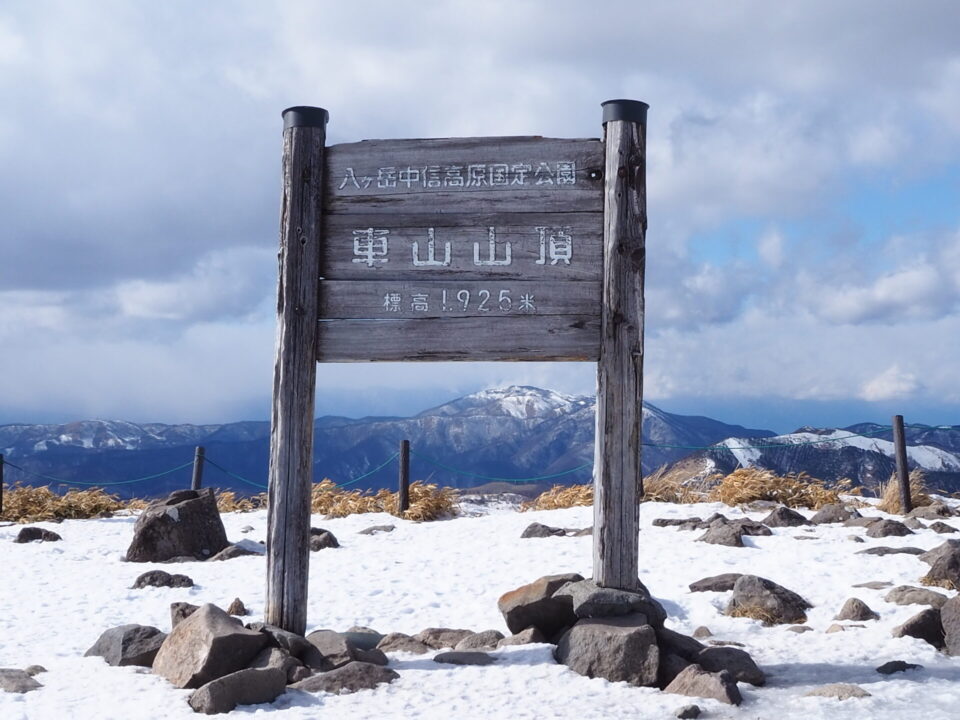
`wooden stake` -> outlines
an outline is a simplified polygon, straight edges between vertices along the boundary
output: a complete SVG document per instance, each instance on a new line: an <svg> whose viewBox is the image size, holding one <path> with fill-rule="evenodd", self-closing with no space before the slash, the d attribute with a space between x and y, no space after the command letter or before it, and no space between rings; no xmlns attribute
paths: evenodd
<svg viewBox="0 0 960 720"><path fill-rule="evenodd" d="M646 103L627 100L615 100L602 103L605 132L603 297L600 346L597 379L593 578L599 586L632 590L638 585L638 502L642 494L641 447L645 246L646 216L645 167Z"/></svg>
<svg viewBox="0 0 960 720"><path fill-rule="evenodd" d="M906 446L903 416L897 414L893 419L893 439L895 447L896 471L899 485L902 511L904 515L913 509L907 461Z"/></svg>
<svg viewBox="0 0 960 720"><path fill-rule="evenodd" d="M205 449L201 446L196 446L193 469L191 485L191 490L199 490L202 485L202 479Z"/></svg>
<svg viewBox="0 0 960 720"><path fill-rule="evenodd" d="M402 440L400 444L399 459L398 514L402 516L403 513L409 509L409 455L410 447L409 440Z"/></svg>
<svg viewBox="0 0 960 720"><path fill-rule="evenodd" d="M267 575L265 621L291 632L303 635L306 629L309 556L310 504L312 479L314 398L316 381L318 308L325 132L328 115L324 108L295 107L284 110L283 158L277 319L278 323L274 380L269 477L269 501L267 541Z"/></svg>

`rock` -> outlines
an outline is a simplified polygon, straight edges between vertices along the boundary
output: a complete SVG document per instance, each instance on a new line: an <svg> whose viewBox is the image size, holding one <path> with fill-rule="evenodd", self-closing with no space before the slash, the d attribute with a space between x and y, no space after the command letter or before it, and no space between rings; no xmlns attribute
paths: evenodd
<svg viewBox="0 0 960 720"><path fill-rule="evenodd" d="M291 656L305 663L312 659L318 666L322 665L322 658L316 648L302 636L268 624L258 622L247 625L248 629L263 633L267 638L267 645L287 651Z"/></svg>
<svg viewBox="0 0 960 720"><path fill-rule="evenodd" d="M692 636L693 637L698 639L712 637L713 633L705 626L700 626L693 631Z"/></svg>
<svg viewBox="0 0 960 720"><path fill-rule="evenodd" d="M876 516L858 516L856 517L852 517L842 522L844 527L869 527L882 519Z"/></svg>
<svg viewBox="0 0 960 720"><path fill-rule="evenodd" d="M600 677L612 682L622 681L639 686L656 686L659 655L656 633L642 613L614 617L581 619L561 637L554 654L556 660L581 675L592 678Z"/></svg>
<svg viewBox="0 0 960 720"><path fill-rule="evenodd" d="M831 634L845 631L846 627L842 625L834 623L830 625L825 632L825 634Z"/></svg>
<svg viewBox="0 0 960 720"><path fill-rule="evenodd" d="M584 537L593 535L593 527L589 526L581 529L572 529L567 531L571 537Z"/></svg>
<svg viewBox="0 0 960 720"><path fill-rule="evenodd" d="M903 521L904 525L912 530L926 529L927 527L923 522L916 518L908 518Z"/></svg>
<svg viewBox="0 0 960 720"><path fill-rule="evenodd" d="M111 666L133 666L151 667L159 648L168 636L156 627L128 624L108 629L103 632L93 646L85 652L84 657L101 657Z"/></svg>
<svg viewBox="0 0 960 720"><path fill-rule="evenodd" d="M926 605L936 608L941 608L947 600L946 596L938 592L927 589L903 585L905 586L898 586L888 592L884 599L885 601L901 605L917 604Z"/></svg>
<svg viewBox="0 0 960 720"><path fill-rule="evenodd" d="M659 628L655 628L659 647L663 653L671 653L679 656L690 662L694 662L699 653L706 647L696 639L664 627Z"/></svg>
<svg viewBox="0 0 960 720"><path fill-rule="evenodd" d="M760 620L766 624L793 624L806 622L806 610L813 606L798 594L767 579L752 575L744 575L735 582L733 594L724 612L732 617L749 617Z"/></svg>
<svg viewBox="0 0 960 720"><path fill-rule="evenodd" d="M246 616L248 612L243 602L239 598L235 598L228 607L226 612L232 616Z"/></svg>
<svg viewBox="0 0 960 720"><path fill-rule="evenodd" d="M316 648L322 655L326 662L318 669L327 671L341 667L357 659L357 649L344 635L332 630L322 629L311 632L306 636L306 640Z"/></svg>
<svg viewBox="0 0 960 720"><path fill-rule="evenodd" d="M27 667L23 670L30 676L33 677L39 674L47 672L46 668L40 665L35 664Z"/></svg>
<svg viewBox="0 0 960 720"><path fill-rule="evenodd" d="M556 599L570 599L574 614L579 618L617 616L640 612L646 615L649 623L655 627L662 626L666 618L666 613L661 604L650 596L642 584L637 592L599 587L591 578L564 584L551 596Z"/></svg>
<svg viewBox="0 0 960 720"><path fill-rule="evenodd" d="M862 588L873 589L877 590L886 588L891 587L894 583L887 581L869 581L866 582L855 584L851 587L858 588Z"/></svg>
<svg viewBox="0 0 960 720"><path fill-rule="evenodd" d="M953 656L960 655L960 596L954 596L947 601L940 610L940 620L944 635L944 648L947 654Z"/></svg>
<svg viewBox="0 0 960 720"><path fill-rule="evenodd" d="M899 521L888 519L882 519L868 526L866 536L873 538L878 538L892 536L903 536L915 533Z"/></svg>
<svg viewBox="0 0 960 720"><path fill-rule="evenodd" d="M0 690L8 693L23 694L42 687L42 684L37 681L25 671L20 669L4 668L0 668Z"/></svg>
<svg viewBox="0 0 960 720"><path fill-rule="evenodd" d="M861 537L857 535L848 535L847 538L849 540L858 543L863 543L865 542L862 537Z"/></svg>
<svg viewBox="0 0 960 720"><path fill-rule="evenodd" d="M742 539L744 532L742 528L736 525L719 523L712 526L700 537L695 539L698 541L713 544L735 547L745 547Z"/></svg>
<svg viewBox="0 0 960 720"><path fill-rule="evenodd" d="M691 524L698 525L703 522L701 518L697 517L691 518L657 518L652 521L652 525L658 527L678 527L687 524Z"/></svg>
<svg viewBox="0 0 960 720"><path fill-rule="evenodd" d="M344 637L359 650L370 650L375 648L385 636L378 632L369 628L364 628L355 626L340 634Z"/></svg>
<svg viewBox="0 0 960 720"><path fill-rule="evenodd" d="M332 532L319 528L315 528L311 527L310 532L310 551L314 552L329 548L339 548L340 544Z"/></svg>
<svg viewBox="0 0 960 720"><path fill-rule="evenodd" d="M175 602L170 604L171 620L171 628L175 627L183 620L195 612L200 607L187 602Z"/></svg>
<svg viewBox="0 0 960 720"><path fill-rule="evenodd" d="M302 681L312 676L314 671L310 668L302 665L293 668L288 672L287 681L288 685L292 685Z"/></svg>
<svg viewBox="0 0 960 720"><path fill-rule="evenodd" d="M131 562L161 562L179 556L191 556L201 559L209 558L222 550L229 544L217 507L213 489L183 490L174 492L165 500L152 503L142 512L134 527L134 536L126 554L126 559Z"/></svg>
<svg viewBox="0 0 960 720"><path fill-rule="evenodd" d="M752 536L772 536L772 532L770 528L760 522L748 519L727 520L729 525L737 527L741 530L743 535Z"/></svg>
<svg viewBox="0 0 960 720"><path fill-rule="evenodd" d="M924 551L919 548L909 546L901 547L876 546L856 552L856 554L883 556L895 554L900 554L921 555Z"/></svg>
<svg viewBox="0 0 960 720"><path fill-rule="evenodd" d="M664 688L664 692L688 696L715 699L725 704L740 705L743 700L735 681L730 674L724 671L714 673L703 670L697 664L692 664L679 673L668 686Z"/></svg>
<svg viewBox="0 0 960 720"><path fill-rule="evenodd" d="M566 533L564 529L549 526L536 522L534 522L524 529L520 537L523 538L541 538L557 536L564 536Z"/></svg>
<svg viewBox="0 0 960 720"><path fill-rule="evenodd" d="M546 637L550 637L559 631L574 624L578 620L573 610L570 598L553 598L553 594L566 583L580 581L585 578L575 572L541 577L533 582L506 593L499 598L498 607L504 618L507 626L512 633L517 633L532 626L537 627Z"/></svg>
<svg viewBox="0 0 960 720"><path fill-rule="evenodd" d="M691 592L724 592L732 590L736 581L744 574L741 573L722 573L724 574L706 577L692 583L688 586Z"/></svg>
<svg viewBox="0 0 960 720"><path fill-rule="evenodd" d="M453 648L462 640L473 635L473 631L464 629L436 628L428 628L413 636L413 639L423 643L429 647L435 649L440 649Z"/></svg>
<svg viewBox="0 0 960 720"><path fill-rule="evenodd" d="M346 694L365 689L373 689L379 684L392 682L400 677L395 671L376 665L360 662L352 662L337 669L312 676L304 680L293 684L289 687L309 692L327 692L337 694Z"/></svg>
<svg viewBox="0 0 960 720"><path fill-rule="evenodd" d="M960 553L955 552L940 557L932 564L930 570L921 580L922 584L936 586L954 590L960 589Z"/></svg>
<svg viewBox="0 0 960 720"><path fill-rule="evenodd" d="M757 686L763 686L765 682L765 675L746 651L735 647L708 647L701 651L693 661L704 670L711 672L727 671L738 682L742 681Z"/></svg>
<svg viewBox="0 0 960 720"><path fill-rule="evenodd" d="M922 665L909 663L897 660L898 661L890 661L876 668L876 671L881 674L889 675L898 672L903 672L907 670L916 670L923 669Z"/></svg>
<svg viewBox="0 0 960 720"><path fill-rule="evenodd" d="M542 643L548 643L547 639L539 629L535 627L530 627L505 638L497 642L497 648L508 646Z"/></svg>
<svg viewBox="0 0 960 720"><path fill-rule="evenodd" d="M281 670L289 683L291 672L294 668L304 667L302 662L292 656L288 651L275 647L269 646L262 649L246 667L253 669L264 669L269 668Z"/></svg>
<svg viewBox="0 0 960 720"><path fill-rule="evenodd" d="M213 680L245 668L268 642L267 634L244 628L240 622L212 604L204 604L191 615L180 622L169 634L158 652L153 664L154 672L163 677L179 688L197 688Z"/></svg>
<svg viewBox="0 0 960 720"><path fill-rule="evenodd" d="M476 651L449 651L438 654L433 658L434 662L444 664L485 666L495 662L495 658L487 653Z"/></svg>
<svg viewBox="0 0 960 720"><path fill-rule="evenodd" d="M806 525L811 525L810 521L800 513L785 506L779 506L770 512L761 522L768 527L794 527Z"/></svg>
<svg viewBox="0 0 960 720"><path fill-rule="evenodd" d="M701 522L698 529L706 529L717 524L728 524L728 519L723 514L716 512Z"/></svg>
<svg viewBox="0 0 960 720"><path fill-rule="evenodd" d="M938 559L954 554L960 554L960 540L949 539L940 545L918 556L920 560L932 566Z"/></svg>
<svg viewBox="0 0 960 720"><path fill-rule="evenodd" d="M857 598L849 598L845 602L838 614L832 619L837 620L860 621L871 620L879 620L879 614L874 611L861 600Z"/></svg>
<svg viewBox="0 0 960 720"><path fill-rule="evenodd" d="M794 625L787 628L787 630L795 633L800 634L813 631L813 628L805 625Z"/></svg>
<svg viewBox="0 0 960 720"><path fill-rule="evenodd" d="M809 521L813 524L819 524L840 523L851 518L862 516L856 509L847 509L840 505L836 504L830 504L822 507Z"/></svg>
<svg viewBox="0 0 960 720"><path fill-rule="evenodd" d="M217 678L205 684L193 692L188 699L188 703L195 712L207 714L217 714L230 712L239 705L252 705L271 702L286 690L287 676L284 671L274 668L246 668Z"/></svg>
<svg viewBox="0 0 960 720"><path fill-rule="evenodd" d="M504 634L497 630L487 630L467 636L455 645L454 649L458 651L485 649L495 649L500 641L504 639Z"/></svg>
<svg viewBox="0 0 960 720"><path fill-rule="evenodd" d="M942 503L935 502L930 505L917 507L907 513L907 517L912 518L917 518L929 520L936 520L953 516L956 514L950 507Z"/></svg>
<svg viewBox="0 0 960 720"><path fill-rule="evenodd" d="M389 524L385 525L374 525L358 531L358 534L367 535L373 535L379 533L388 533L395 530L395 525Z"/></svg>
<svg viewBox="0 0 960 720"><path fill-rule="evenodd" d="M668 686L683 670L692 664L690 661L674 653L667 651L661 646L659 664L658 668L657 685L661 690Z"/></svg>
<svg viewBox="0 0 960 720"><path fill-rule="evenodd" d="M161 570L153 570L144 573L137 577L131 589L141 589L147 587L163 587L178 588L193 587L194 583L192 579L185 575L179 574L171 574Z"/></svg>
<svg viewBox="0 0 960 720"><path fill-rule="evenodd" d="M28 526L21 529L12 542L21 544L35 541L44 542L52 542L61 541L62 537L58 533L38 527L32 526Z"/></svg>
<svg viewBox="0 0 960 720"><path fill-rule="evenodd" d="M389 665L389 660L383 651L376 648L365 649L357 648L356 651L356 660L362 662L383 666Z"/></svg>
<svg viewBox="0 0 960 720"><path fill-rule="evenodd" d="M701 713L701 708L697 705L693 704L684 706L675 711L674 716L682 720L691 720L699 717Z"/></svg>
<svg viewBox="0 0 960 720"><path fill-rule="evenodd" d="M259 555L264 553L239 544L231 544L208 559L211 561L222 561L244 556ZM250 541L244 540L245 543Z"/></svg>
<svg viewBox="0 0 960 720"><path fill-rule="evenodd" d="M249 525L244 525L240 530L240 532L245 534L254 531L255 529L253 526Z"/></svg>
<svg viewBox="0 0 960 720"><path fill-rule="evenodd" d="M404 652L418 654L425 654L430 652L431 648L423 643L413 639L411 636L401 633L388 633L378 644L376 648L384 652Z"/></svg>
<svg viewBox="0 0 960 720"><path fill-rule="evenodd" d="M910 618L901 625L894 628L892 632L892 637L903 637L907 636L917 638L925 641L938 649L943 649L945 645L944 629L941 623L941 611L934 608L928 608Z"/></svg>
<svg viewBox="0 0 960 720"><path fill-rule="evenodd" d="M958 532L957 528L941 521L936 521L929 526L930 529L939 534L952 534Z"/></svg>
<svg viewBox="0 0 960 720"><path fill-rule="evenodd" d="M835 698L841 701L852 698L856 698L871 697L869 693L857 685L841 683L833 683L808 691L803 697L826 697Z"/></svg>

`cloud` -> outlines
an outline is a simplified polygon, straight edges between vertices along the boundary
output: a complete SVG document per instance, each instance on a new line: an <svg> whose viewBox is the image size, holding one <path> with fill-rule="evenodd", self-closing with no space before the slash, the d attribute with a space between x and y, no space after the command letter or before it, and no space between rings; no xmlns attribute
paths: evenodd
<svg viewBox="0 0 960 720"><path fill-rule="evenodd" d="M879 401L908 398L923 388L915 374L902 370L898 364L894 364L864 384L860 393L861 398L868 401Z"/></svg>

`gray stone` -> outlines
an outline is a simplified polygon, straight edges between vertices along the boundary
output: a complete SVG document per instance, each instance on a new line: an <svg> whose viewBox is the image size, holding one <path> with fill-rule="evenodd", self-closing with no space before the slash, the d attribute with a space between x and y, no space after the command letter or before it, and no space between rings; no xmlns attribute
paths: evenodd
<svg viewBox="0 0 960 720"><path fill-rule="evenodd" d="M909 670L916 670L923 669L922 665L909 663L897 660L898 661L890 661L876 668L876 671L881 674L888 675L898 672L903 672Z"/></svg>
<svg viewBox="0 0 960 720"><path fill-rule="evenodd" d="M652 525L656 527L678 527L691 524L694 525L698 525L704 521L699 517L693 517L691 518L657 518L652 521Z"/></svg>
<svg viewBox="0 0 960 720"><path fill-rule="evenodd" d="M170 604L171 622L171 628L175 627L183 620L195 612L200 607L187 602L179 601Z"/></svg>
<svg viewBox="0 0 960 720"><path fill-rule="evenodd" d="M941 608L947 600L947 596L929 589L903 585L905 586L898 586L889 591L884 598L885 601L900 605L918 604L923 605L928 605L935 608Z"/></svg>
<svg viewBox="0 0 960 720"><path fill-rule="evenodd" d="M126 554L126 559L131 562L161 562L179 556L191 556L201 559L209 558L229 545L217 507L213 489L183 490L172 493L166 500L151 503L141 514L134 527L134 536Z"/></svg>
<svg viewBox="0 0 960 720"><path fill-rule="evenodd" d="M683 670L693 663L681 656L667 650L661 646L658 670L657 685L661 690L668 686Z"/></svg>
<svg viewBox="0 0 960 720"><path fill-rule="evenodd" d="M701 713L700 707L695 704L684 706L675 711L674 716L682 720L692 720L699 717Z"/></svg>
<svg viewBox="0 0 960 720"><path fill-rule="evenodd" d="M566 583L584 580L582 576L575 572L542 577L533 582L503 594L498 601L498 608L503 615L507 626L512 633L517 633L532 626L538 628L546 637L550 637L559 631L574 624L578 619L573 610L572 601L568 598L553 598L554 593Z"/></svg>
<svg viewBox="0 0 960 720"><path fill-rule="evenodd" d="M310 551L314 552L329 548L339 548L340 544L332 532L319 528L310 528Z"/></svg>
<svg viewBox="0 0 960 720"><path fill-rule="evenodd" d="M52 542L61 541L62 537L57 533L43 528L32 526L28 526L21 529L12 542L20 544L39 541L40 542Z"/></svg>
<svg viewBox="0 0 960 720"><path fill-rule="evenodd" d="M958 532L957 528L941 521L936 521L929 526L930 529L939 534L952 534Z"/></svg>
<svg viewBox="0 0 960 720"><path fill-rule="evenodd" d="M765 675L746 651L735 647L708 647L701 651L694 662L704 670L711 672L727 671L737 681L745 682L757 686L763 686L765 682Z"/></svg>
<svg viewBox="0 0 960 720"><path fill-rule="evenodd" d="M179 574L171 574L161 570L151 570L138 576L131 589L141 589L147 587L161 587L180 588L193 587L194 583L192 579L185 575Z"/></svg>
<svg viewBox="0 0 960 720"><path fill-rule="evenodd" d="M726 592L732 590L736 581L744 574L741 573L722 573L724 574L706 577L692 583L688 586L691 592Z"/></svg>
<svg viewBox="0 0 960 720"><path fill-rule="evenodd" d="M216 678L197 689L188 697L188 703L195 712L207 714L217 714L230 712L239 705L252 705L272 702L286 690L287 676L284 671L276 668L247 668Z"/></svg>
<svg viewBox="0 0 960 720"><path fill-rule="evenodd" d="M960 596L954 596L947 601L940 610L940 620L944 635L944 648L947 654L954 656L960 655Z"/></svg>
<svg viewBox="0 0 960 720"><path fill-rule="evenodd" d="M813 631L813 628L806 625L794 625L787 628L787 630L795 633L800 634Z"/></svg>
<svg viewBox="0 0 960 720"><path fill-rule="evenodd" d="M425 654L430 652L431 648L425 644L414 639L410 636L402 633L389 633L378 643L377 648L384 652L402 652L418 654Z"/></svg>
<svg viewBox="0 0 960 720"><path fill-rule="evenodd" d="M744 532L742 528L736 525L719 523L708 528L704 534L696 539L696 541L733 547L745 547L742 539Z"/></svg>
<svg viewBox="0 0 960 720"><path fill-rule="evenodd" d="M167 635L155 627L132 624L128 624L108 629L103 632L93 646L85 652L84 657L102 657L110 666L134 666L151 667L159 649Z"/></svg>
<svg viewBox="0 0 960 720"><path fill-rule="evenodd" d="M310 668L302 665L293 668L288 672L287 681L288 685L292 685L302 681L312 676L314 671Z"/></svg>
<svg viewBox="0 0 960 720"><path fill-rule="evenodd" d="M954 539L949 539L940 545L918 556L920 560L931 566L940 558L955 554L960 554L960 540Z"/></svg>
<svg viewBox="0 0 960 720"><path fill-rule="evenodd" d="M864 588L878 590L890 587L892 587L893 583L888 581L870 581L856 584L851 587L858 588Z"/></svg>
<svg viewBox="0 0 960 720"><path fill-rule="evenodd" d="M840 523L854 517L860 517L861 515L856 509L847 509L840 505L836 504L830 504L822 507L809 521L813 524L819 524Z"/></svg>
<svg viewBox="0 0 960 720"><path fill-rule="evenodd" d="M908 517L903 522L904 525L912 530L926 529L927 527L922 521L916 518Z"/></svg>
<svg viewBox="0 0 960 720"><path fill-rule="evenodd" d="M23 670L32 677L33 677L39 674L47 672L46 668L40 665L35 664L27 667Z"/></svg>
<svg viewBox="0 0 960 720"><path fill-rule="evenodd" d="M593 527L589 526L581 529L574 529L568 530L568 534L572 537L584 537L593 535Z"/></svg>
<svg viewBox="0 0 960 720"><path fill-rule="evenodd" d="M741 530L742 535L751 536L772 536L772 530L762 523L757 521L746 518L726 521L728 524Z"/></svg>
<svg viewBox="0 0 960 720"><path fill-rule="evenodd" d="M359 650L368 650L376 648L379 642L386 636L376 631L366 628L353 627L341 634Z"/></svg>
<svg viewBox="0 0 960 720"><path fill-rule="evenodd" d="M37 681L25 671L20 669L4 668L0 668L0 690L8 693L23 694L40 688L43 685Z"/></svg>
<svg viewBox="0 0 960 720"><path fill-rule="evenodd" d="M287 651L292 656L304 663L313 656L318 656L319 654L316 648L302 636L262 622L247 624L248 629L263 633L267 638L267 645Z"/></svg>
<svg viewBox="0 0 960 720"><path fill-rule="evenodd" d="M498 641L497 648L508 646L531 644L547 643L549 641L537 627L530 627Z"/></svg>
<svg viewBox="0 0 960 720"><path fill-rule="evenodd" d="M798 512L785 506L780 506L771 511L772 512L761 521L765 526L778 528L783 527L794 527L812 524L807 518Z"/></svg>
<svg viewBox="0 0 960 720"><path fill-rule="evenodd" d="M943 503L935 502L926 506L917 507L907 513L907 517L924 519L929 520L936 520L957 515L952 509Z"/></svg>
<svg viewBox="0 0 960 720"><path fill-rule="evenodd" d="M663 692L688 696L715 699L722 703L733 705L741 705L742 698L736 682L728 672L724 671L714 673L703 670L697 664L692 664L679 673L671 683L665 688Z"/></svg>
<svg viewBox="0 0 960 720"><path fill-rule="evenodd" d="M581 619L561 637L554 654L557 660L579 674L591 678L600 677L612 682L622 681L639 686L656 686L659 657L656 633L642 613L624 616Z"/></svg>
<svg viewBox="0 0 960 720"><path fill-rule="evenodd" d="M749 617L760 620L766 624L793 624L806 622L806 610L813 606L798 594L767 579L752 575L744 575L735 582L733 594L724 612L728 615L738 617Z"/></svg>
<svg viewBox="0 0 960 720"><path fill-rule="evenodd" d="M357 648L356 651L356 660L362 662L383 666L389 665L389 660L383 651L376 648L365 649Z"/></svg>
<svg viewBox="0 0 960 720"><path fill-rule="evenodd" d="M914 637L925 641L938 649L943 649L945 645L944 629L941 623L941 611L934 608L928 608L910 618L901 625L894 628L892 632L892 637Z"/></svg>
<svg viewBox="0 0 960 720"><path fill-rule="evenodd" d="M874 620L879 620L879 614L872 610L868 605L858 598L849 598L845 602L838 614L832 619L837 620L857 621Z"/></svg>
<svg viewBox="0 0 960 720"><path fill-rule="evenodd" d="M926 585L931 585L953 590L960 590L960 553L955 552L950 554L939 557L932 565L927 575L921 578L921 582Z"/></svg>
<svg viewBox="0 0 960 720"><path fill-rule="evenodd" d="M235 544L231 544L208 559L211 561L222 561L244 556L257 555L263 554L247 547Z"/></svg>
<svg viewBox="0 0 960 720"><path fill-rule="evenodd" d="M863 538L857 535L848 535L847 538L849 540L858 543L863 543L865 542Z"/></svg>
<svg viewBox="0 0 960 720"><path fill-rule="evenodd" d="M842 522L843 526L848 527L869 527L875 523L879 522L882 518L875 516L860 516L856 517L852 517Z"/></svg>
<svg viewBox="0 0 960 720"><path fill-rule="evenodd" d="M198 610L175 626L160 648L153 663L154 672L163 677L179 688L197 688L213 680L245 668L268 642L267 634L244 628L240 622L212 604L204 604Z"/></svg>
<svg viewBox="0 0 960 720"><path fill-rule="evenodd" d="M675 654L690 662L694 662L696 658L699 654L706 646L694 638L677 632L665 627L655 628L657 636L658 645L663 653L670 653Z"/></svg>
<svg viewBox="0 0 960 720"><path fill-rule="evenodd" d="M373 535L379 533L388 533L395 530L395 525L388 524L386 525L377 525L368 527L359 531L358 534L367 535Z"/></svg>
<svg viewBox="0 0 960 720"><path fill-rule="evenodd" d="M437 628L428 628L413 636L413 639L423 643L429 647L435 649L442 649L453 648L464 639L474 635L473 631L465 629Z"/></svg>
<svg viewBox="0 0 960 720"><path fill-rule="evenodd" d="M892 536L906 536L914 533L901 522L889 519L882 519L868 526L866 536L873 538L878 538Z"/></svg>
<svg viewBox="0 0 960 720"><path fill-rule="evenodd" d="M381 666L360 662L352 662L337 669L312 676L299 682L292 684L291 688L313 693L318 692L325 692L337 694L347 694L366 689L373 689L379 684L392 682L400 677L395 671Z"/></svg>
<svg viewBox="0 0 960 720"><path fill-rule="evenodd" d="M832 683L809 691L803 696L808 697L824 697L835 698L842 701L847 699L869 697L872 695L857 685L841 683Z"/></svg>
<svg viewBox="0 0 960 720"><path fill-rule="evenodd" d="M480 632L467 637L458 642L454 649L459 651L489 649L495 649L500 641L504 639L504 635L500 631L492 629Z"/></svg>
<svg viewBox="0 0 960 720"><path fill-rule="evenodd" d="M601 588L591 579L565 583L554 593L553 598L558 599L570 598L575 616L579 618L617 616L640 612L646 615L649 623L655 627L661 626L666 618L666 613L661 604L650 596L644 588L634 592L609 588Z"/></svg>
<svg viewBox="0 0 960 720"><path fill-rule="evenodd" d="M875 546L857 552L856 554L883 556L897 554L908 554L918 556L925 552L919 548L909 546L901 547Z"/></svg>
<svg viewBox="0 0 960 720"><path fill-rule="evenodd" d="M692 637L699 639L711 637L714 635L707 626L700 626L694 630L692 634Z"/></svg>
<svg viewBox="0 0 960 720"><path fill-rule="evenodd" d="M466 665L472 665L483 666L491 664L495 662L495 658L485 652L473 651L449 651L436 654L433 659L435 662L443 664Z"/></svg>
<svg viewBox="0 0 960 720"><path fill-rule="evenodd" d="M247 668L259 669L271 668L281 670L289 681L290 672L294 668L303 667L303 663L296 659L288 651L275 647L269 646L261 650L248 665Z"/></svg>
<svg viewBox="0 0 960 720"><path fill-rule="evenodd" d="M520 537L523 538L541 538L559 536L564 536L566 533L564 529L545 525L535 521L525 528Z"/></svg>
<svg viewBox="0 0 960 720"><path fill-rule="evenodd" d="M323 656L326 662L318 669L326 671L341 667L357 659L357 649L344 635L332 630L322 629L311 632L306 636L306 640L316 648Z"/></svg>

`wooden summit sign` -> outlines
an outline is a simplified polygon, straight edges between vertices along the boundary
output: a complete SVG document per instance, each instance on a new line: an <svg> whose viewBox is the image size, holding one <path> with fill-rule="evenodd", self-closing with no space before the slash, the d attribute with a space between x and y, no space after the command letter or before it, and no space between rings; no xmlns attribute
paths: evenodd
<svg viewBox="0 0 960 720"><path fill-rule="evenodd" d="M604 140L527 137L365 141L325 147L326 110L298 106L285 111L277 340L270 461L266 621L297 633L305 631L316 362L381 361L592 360L598 362L597 441L595 456L594 579L602 586L630 589L637 587L642 384L646 104L616 99L603 104Z"/></svg>

